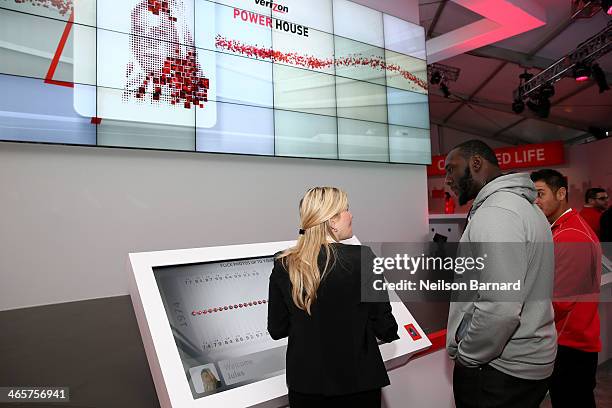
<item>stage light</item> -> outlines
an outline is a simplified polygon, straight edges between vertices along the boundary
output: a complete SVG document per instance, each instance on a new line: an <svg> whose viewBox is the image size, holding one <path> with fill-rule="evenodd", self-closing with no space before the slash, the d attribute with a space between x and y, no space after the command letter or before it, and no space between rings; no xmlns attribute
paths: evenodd
<svg viewBox="0 0 612 408"><path fill-rule="evenodd" d="M602 9L606 14L611 15L612 15L612 0L601 0L601 5Z"/></svg>
<svg viewBox="0 0 612 408"><path fill-rule="evenodd" d="M451 93L446 83L442 82L440 85L440 89L443 93L445 98L449 98L451 94Z"/></svg>
<svg viewBox="0 0 612 408"><path fill-rule="evenodd" d="M434 85L439 84L442 78L442 76L440 72L438 71L434 71L431 76L430 82Z"/></svg>
<svg viewBox="0 0 612 408"><path fill-rule="evenodd" d="M549 99L540 94L533 99L529 100L526 105L531 110L538 116L541 118L545 118L549 117L551 105Z"/></svg>
<svg viewBox="0 0 612 408"><path fill-rule="evenodd" d="M543 85L540 91L540 95L546 98L550 98L555 95L555 89L553 85L549 83L544 85Z"/></svg>
<svg viewBox="0 0 612 408"><path fill-rule="evenodd" d="M573 74L574 77L577 82L582 82L588 80L591 74L591 70L589 66L581 62L577 62L574 67Z"/></svg>
<svg viewBox="0 0 612 408"><path fill-rule="evenodd" d="M593 77L597 84L599 88L599 93L602 93L610 89L609 85L608 85L605 73L603 71L598 64L593 64L592 67L592 73Z"/></svg>
<svg viewBox="0 0 612 408"><path fill-rule="evenodd" d="M521 100L519 98L512 103L512 109L515 113L519 114L523 112L525 107L525 103Z"/></svg>
<svg viewBox="0 0 612 408"><path fill-rule="evenodd" d="M525 83L534 77L534 74L530 73L525 69L523 73L519 75L519 79L524 81Z"/></svg>

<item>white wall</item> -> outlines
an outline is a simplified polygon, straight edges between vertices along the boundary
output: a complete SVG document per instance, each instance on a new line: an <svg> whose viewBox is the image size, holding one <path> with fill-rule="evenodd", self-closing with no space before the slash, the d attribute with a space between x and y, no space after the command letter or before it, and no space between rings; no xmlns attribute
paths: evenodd
<svg viewBox="0 0 612 408"><path fill-rule="evenodd" d="M70 301L127 294L126 257L129 252L296 239L298 227L298 202L307 188L316 185L336 185L348 191L354 218L354 231L362 241L421 240L427 233L427 190L424 166L219 155L189 153L7 143L0 143L0 184L2 188L2 209L0 216L0 310Z"/></svg>

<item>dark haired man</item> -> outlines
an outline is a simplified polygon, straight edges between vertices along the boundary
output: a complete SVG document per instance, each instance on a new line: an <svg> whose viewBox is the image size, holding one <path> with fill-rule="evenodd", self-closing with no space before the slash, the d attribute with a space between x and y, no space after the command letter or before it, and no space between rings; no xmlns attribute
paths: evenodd
<svg viewBox="0 0 612 408"><path fill-rule="evenodd" d="M601 249L596 235L577 211L570 208L568 202L568 183L566 178L556 170L544 169L532 173L531 177L539 194L536 203L542 210L551 225L555 250L555 274L554 297L555 322L558 334L558 351L550 386L551 401L554 408L561 407L574 407L595 408L594 392L598 353L601 349L598 303L601 274Z"/></svg>
<svg viewBox="0 0 612 408"><path fill-rule="evenodd" d="M538 408L548 389L548 379L553 369L556 350L556 335L551 301L542 297L527 301L523 294L552 290L554 267L552 237L546 218L534 203L537 197L535 187L528 174L502 174L493 150L482 141L472 140L456 146L447 156L445 161L446 177L445 182L458 197L461 205L473 200L466 228L460 240L460 251L475 257L485 256L486 262L479 276L480 282L520 282L521 292L507 296L491 290L454 294L449 311L447 338L447 351L455 363L453 378L453 388L456 408L473 407ZM456 281L466 278L456 274Z"/></svg>
<svg viewBox="0 0 612 408"><path fill-rule="evenodd" d="M585 204L580 213L582 217L599 237L600 235L600 220L602 213L608 208L608 200L609 198L607 192L602 188L589 188L585 194Z"/></svg>

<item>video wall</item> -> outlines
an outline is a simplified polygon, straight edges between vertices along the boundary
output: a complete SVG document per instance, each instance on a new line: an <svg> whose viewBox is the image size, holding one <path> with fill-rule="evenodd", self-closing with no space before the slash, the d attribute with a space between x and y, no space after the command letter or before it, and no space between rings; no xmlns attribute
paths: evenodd
<svg viewBox="0 0 612 408"><path fill-rule="evenodd" d="M431 159L424 28L346 0L214 0L0 0L0 123L0 140L296 157L402 163L429 164Z"/></svg>

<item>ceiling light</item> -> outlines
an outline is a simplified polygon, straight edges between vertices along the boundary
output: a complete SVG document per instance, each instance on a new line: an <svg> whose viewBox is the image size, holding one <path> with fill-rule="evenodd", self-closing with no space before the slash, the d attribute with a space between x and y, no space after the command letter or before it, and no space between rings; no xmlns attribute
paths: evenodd
<svg viewBox="0 0 612 408"><path fill-rule="evenodd" d="M531 110L538 116L541 118L545 118L549 117L551 105L549 99L539 94L536 98L530 100L526 103L527 107Z"/></svg>
<svg viewBox="0 0 612 408"><path fill-rule="evenodd" d="M440 72L438 71L434 71L431 76L430 82L435 85L440 83L442 76Z"/></svg>
<svg viewBox="0 0 612 408"><path fill-rule="evenodd" d="M549 98L555 95L555 89L553 85L549 83L548 83L544 85L543 85L540 91L540 93L543 97L548 98Z"/></svg>
<svg viewBox="0 0 612 408"><path fill-rule="evenodd" d="M592 73L593 77L598 85L599 89L599 93L602 93L610 89L610 88L607 82L606 75L603 71L598 64L593 64L592 67Z"/></svg>
<svg viewBox="0 0 612 408"><path fill-rule="evenodd" d="M440 85L440 89L443 93L445 98L449 98L451 94L451 93L446 83L441 83Z"/></svg>
<svg viewBox="0 0 612 408"><path fill-rule="evenodd" d="M573 75L576 81L581 82L588 80L591 74L591 70L589 66L581 62L579 62L575 64L574 68Z"/></svg>
<svg viewBox="0 0 612 408"><path fill-rule="evenodd" d="M523 101L519 99L516 99L512 104L512 111L518 114L522 113L524 111L525 105Z"/></svg>

